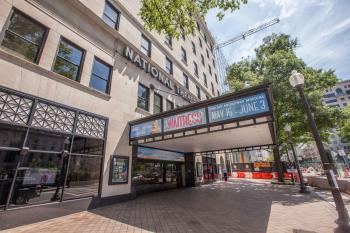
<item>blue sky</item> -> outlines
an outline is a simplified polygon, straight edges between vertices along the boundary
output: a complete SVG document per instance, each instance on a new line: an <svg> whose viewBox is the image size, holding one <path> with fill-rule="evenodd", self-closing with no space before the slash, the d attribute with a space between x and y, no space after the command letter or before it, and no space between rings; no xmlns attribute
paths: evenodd
<svg viewBox="0 0 350 233"><path fill-rule="evenodd" d="M232 13L227 12L223 20L219 22L216 16L217 10L210 11L206 17L207 25L218 42L240 34L252 28L277 17L281 20L280 23L276 24L245 39L225 47L223 51L229 63L241 60L242 57L254 57L254 49L260 45L264 37L272 33L285 33L298 38L300 46L296 50L298 56L304 59L307 64L315 68L330 69L336 69L336 75L341 79L350 79L350 0L248 0L248 4L241 7L241 9Z"/></svg>

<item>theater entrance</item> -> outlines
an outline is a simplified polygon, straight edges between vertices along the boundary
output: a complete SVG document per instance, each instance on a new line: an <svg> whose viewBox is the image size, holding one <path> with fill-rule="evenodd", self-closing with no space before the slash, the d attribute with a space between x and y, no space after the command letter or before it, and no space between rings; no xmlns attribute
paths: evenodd
<svg viewBox="0 0 350 233"><path fill-rule="evenodd" d="M160 113L129 122L130 128L129 143L135 148L151 148L155 151L167 151L175 154L169 154L164 152L158 153L156 157L149 154L148 158L143 158L142 153L135 152L133 157L137 162L133 166L135 180L144 179L136 185L155 184L151 187L167 187L167 166L173 166L177 172L172 173L172 180L180 181L180 166L185 165L182 174L184 181L181 186L194 186L202 183L206 183L222 177L224 171L229 171L224 162L225 155L235 152L250 150L269 149L276 147L276 137L275 118L273 110L273 100L270 85L262 85L257 87L250 88L192 104L172 110ZM281 171L280 164L280 158L275 153L275 163L277 170ZM181 158L181 161L173 160Z"/></svg>

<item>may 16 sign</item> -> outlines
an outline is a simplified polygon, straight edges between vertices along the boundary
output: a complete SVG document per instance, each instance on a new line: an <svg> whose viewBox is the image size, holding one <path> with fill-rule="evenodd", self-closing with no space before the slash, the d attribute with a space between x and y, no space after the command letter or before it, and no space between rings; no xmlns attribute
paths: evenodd
<svg viewBox="0 0 350 233"><path fill-rule="evenodd" d="M269 112L269 107L266 95L265 93L261 93L255 95L227 102L214 105L208 107L209 119L210 123L222 121L252 115L260 113Z"/></svg>

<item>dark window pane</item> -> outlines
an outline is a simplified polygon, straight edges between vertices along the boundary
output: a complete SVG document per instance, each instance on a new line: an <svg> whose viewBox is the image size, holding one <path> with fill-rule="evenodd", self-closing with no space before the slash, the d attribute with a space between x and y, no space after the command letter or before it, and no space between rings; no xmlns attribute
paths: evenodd
<svg viewBox="0 0 350 233"><path fill-rule="evenodd" d="M0 147L9 147L22 148L24 141L24 139L26 132L27 129L23 127L11 126L10 126L2 124L0 126Z"/></svg>
<svg viewBox="0 0 350 233"><path fill-rule="evenodd" d="M113 28L115 28L117 24L119 12L114 9L107 1L105 4L105 5L103 17L103 20L109 25Z"/></svg>
<svg viewBox="0 0 350 233"><path fill-rule="evenodd" d="M69 140L67 141L66 139L69 139L68 135L64 135L59 133L55 133L43 131L32 129L30 129L28 137L26 144L26 146L30 148L30 150L35 150L50 151L61 152L64 150L69 150L69 146L70 142Z"/></svg>
<svg viewBox="0 0 350 233"><path fill-rule="evenodd" d="M62 160L57 154L35 153L29 153L28 155L23 157L20 164L11 201L12 206L38 204L54 201L59 201L61 193L64 175L62 169Z"/></svg>
<svg viewBox="0 0 350 233"><path fill-rule="evenodd" d="M162 97L160 95L156 94L154 94L154 110L153 108L154 113L157 113L162 112Z"/></svg>
<svg viewBox="0 0 350 233"><path fill-rule="evenodd" d="M54 72L58 73L64 76L73 80L77 80L78 73L79 69L79 67L70 63L59 57L57 57L56 60L54 67Z"/></svg>
<svg viewBox="0 0 350 233"><path fill-rule="evenodd" d="M103 14L103 18L102 16L104 22L108 24L110 27L115 28L116 23L109 18L108 16L104 15Z"/></svg>
<svg viewBox="0 0 350 233"><path fill-rule="evenodd" d="M141 85L139 85L138 92L138 107L139 107L147 111L148 111L149 92L148 88L145 87Z"/></svg>
<svg viewBox="0 0 350 233"><path fill-rule="evenodd" d="M1 151L0 149L0 206L5 205L9 191L10 191L11 183L13 179L16 167L19 157L17 153L18 152L8 151Z"/></svg>
<svg viewBox="0 0 350 233"><path fill-rule="evenodd" d="M166 108L167 110L171 110L174 109L174 103L168 100L166 102Z"/></svg>
<svg viewBox="0 0 350 233"><path fill-rule="evenodd" d="M92 73L106 80L108 80L110 75L110 66L107 65L103 63L96 59L95 59Z"/></svg>
<svg viewBox="0 0 350 233"><path fill-rule="evenodd" d="M100 176L101 157L71 155L66 185L63 197L63 199L72 199L90 196L97 196Z"/></svg>
<svg viewBox="0 0 350 233"><path fill-rule="evenodd" d="M107 93L108 83L106 80L100 78L95 75L92 75L91 78L90 83L90 87L91 87L102 92Z"/></svg>
<svg viewBox="0 0 350 233"><path fill-rule="evenodd" d="M32 20L20 14L16 13L15 12L11 19L10 26L9 24L8 30L9 30L23 37L27 40L38 45L42 42L46 29L42 26L36 23Z"/></svg>
<svg viewBox="0 0 350 233"><path fill-rule="evenodd" d="M99 139L94 139L82 137L75 137L74 139L72 153L82 154L99 155L103 155L104 143L104 141Z"/></svg>
<svg viewBox="0 0 350 233"><path fill-rule="evenodd" d="M4 38L2 42L2 45L24 56L24 58L33 62L35 61L36 56L38 52L38 47L35 45L28 42L21 38L14 35L9 32L6 32Z"/></svg>
<svg viewBox="0 0 350 233"><path fill-rule="evenodd" d="M62 39L60 45L59 49L58 56L65 59L78 66L80 65L83 53L84 52L73 45L63 40Z"/></svg>

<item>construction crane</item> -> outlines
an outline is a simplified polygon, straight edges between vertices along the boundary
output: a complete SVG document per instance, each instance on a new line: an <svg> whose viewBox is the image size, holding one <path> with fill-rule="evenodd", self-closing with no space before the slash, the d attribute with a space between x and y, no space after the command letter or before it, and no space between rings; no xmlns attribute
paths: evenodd
<svg viewBox="0 0 350 233"><path fill-rule="evenodd" d="M225 80L229 65L225 56L221 49L229 45L247 37L253 34L271 26L280 22L281 21L277 18L274 19L247 31L238 36L234 37L222 42L218 43L214 46L214 51L216 59L218 65L218 69L220 91L221 93L225 93L229 91L229 89L226 83L225 84Z"/></svg>

